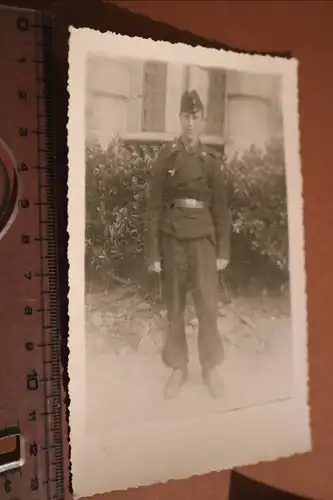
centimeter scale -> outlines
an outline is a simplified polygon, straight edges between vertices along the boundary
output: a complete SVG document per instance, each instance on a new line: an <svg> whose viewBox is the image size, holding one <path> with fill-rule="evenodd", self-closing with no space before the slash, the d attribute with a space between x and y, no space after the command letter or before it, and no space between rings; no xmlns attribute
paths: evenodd
<svg viewBox="0 0 333 500"><path fill-rule="evenodd" d="M53 190L55 181L53 141L54 130L53 119L53 19L50 15L30 10L0 7L0 104L1 108L0 139L0 318L1 345L0 360L0 500L63 500L65 494L62 440L62 405L60 351L60 341L58 323L57 284L56 227Z"/></svg>

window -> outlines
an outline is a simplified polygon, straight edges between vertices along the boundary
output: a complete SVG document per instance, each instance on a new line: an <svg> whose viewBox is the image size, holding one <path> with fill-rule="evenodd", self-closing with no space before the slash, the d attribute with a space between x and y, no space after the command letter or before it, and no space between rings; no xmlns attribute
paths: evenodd
<svg viewBox="0 0 333 500"><path fill-rule="evenodd" d="M225 108L226 75L223 70L210 69L209 72L209 88L208 93L207 116L206 129L205 131L206 135L219 136L223 136L224 132Z"/></svg>
<svg viewBox="0 0 333 500"><path fill-rule="evenodd" d="M110 94L94 93L92 99L92 111L89 122L90 128L94 130L102 130L108 133L112 136L118 133L123 133L126 129L126 122L127 100Z"/></svg>
<svg viewBox="0 0 333 500"><path fill-rule="evenodd" d="M200 68L195 66L188 67L186 82L186 87L191 90L194 89L198 92L205 109L206 121L206 125L204 134L207 136L223 137L224 133L225 111L226 74L225 70Z"/></svg>
<svg viewBox="0 0 333 500"><path fill-rule="evenodd" d="M167 73L167 63L149 62L145 62L143 75L142 122L142 131L153 132L165 132L165 117L166 95Z"/></svg>
<svg viewBox="0 0 333 500"><path fill-rule="evenodd" d="M195 90L198 92L206 113L207 111L209 84L210 72L205 68L194 66L190 66L189 71L189 90Z"/></svg>
<svg viewBox="0 0 333 500"><path fill-rule="evenodd" d="M228 103L228 130L230 142L230 151L244 151L253 145L260 149L264 149L267 141L270 139L269 114L269 103L262 99L256 97L243 95L236 95L234 96L229 96Z"/></svg>

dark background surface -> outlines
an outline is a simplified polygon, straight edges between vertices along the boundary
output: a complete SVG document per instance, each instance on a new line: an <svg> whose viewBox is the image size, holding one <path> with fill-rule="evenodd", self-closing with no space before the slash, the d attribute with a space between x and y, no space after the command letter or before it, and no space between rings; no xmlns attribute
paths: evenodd
<svg viewBox="0 0 333 500"><path fill-rule="evenodd" d="M304 206L308 302L310 395L314 451L309 454L243 468L237 471L263 482L310 498L328 500L333 499L333 454L332 433L333 411L333 380L331 368L333 342L332 331L333 222L332 191L333 181L331 136L333 107L333 35L331 30L333 18L333 1L244 1L206 2L146 1L111 2L103 5L96 1L77 2L22 1L8 2L20 7L52 9L56 16L56 39L57 133L59 225L62 229L59 235L59 246L61 250L62 330L67 331L67 315L66 212L65 208L67 173L66 123L67 119L67 71L68 25L87 26L104 31L109 30L126 34L214 47L223 46L248 52L290 54L299 60L299 89L302 166L304 181ZM227 499L230 473L223 472L150 487L105 495L104 498L129 500L134 499ZM158 25L140 16L131 16L125 11L116 9L114 3L168 25ZM239 500L273 498L253 491L253 496L238 496ZM64 435L66 465L68 454L67 439ZM65 369L67 352L64 345Z"/></svg>

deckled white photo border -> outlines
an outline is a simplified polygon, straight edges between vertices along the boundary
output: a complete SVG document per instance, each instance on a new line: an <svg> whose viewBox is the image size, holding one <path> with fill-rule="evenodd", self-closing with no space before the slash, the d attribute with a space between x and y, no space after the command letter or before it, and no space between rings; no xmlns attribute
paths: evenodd
<svg viewBox="0 0 333 500"><path fill-rule="evenodd" d="M68 185L69 333L69 351L70 441L74 494L81 496L188 477L194 475L272 460L312 450L308 401L307 325L302 184L300 154L298 95L298 62L294 59L233 53L228 51L161 42L95 31L91 29L70 27L68 92L69 96L68 125L69 171ZM129 429L116 429L107 436L102 436L100 447L90 441L85 424L86 394L85 381L86 371L84 305L85 165L85 83L86 59L89 52L98 52L117 57L130 57L168 61L260 73L278 74L282 76L282 98L288 195L289 229L289 250L294 372L294 390L291 399L189 421L169 422L134 426ZM94 472L88 487L80 488L81 478L87 482L90 466L99 462L107 463L110 477ZM158 441L161 434L170 436L167 447L161 448ZM144 465L154 462L160 464L152 470Z"/></svg>

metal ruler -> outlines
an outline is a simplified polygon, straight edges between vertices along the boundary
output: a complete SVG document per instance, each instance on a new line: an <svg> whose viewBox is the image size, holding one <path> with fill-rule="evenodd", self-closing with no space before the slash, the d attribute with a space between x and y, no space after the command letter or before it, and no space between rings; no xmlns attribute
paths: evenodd
<svg viewBox="0 0 333 500"><path fill-rule="evenodd" d="M63 418L58 303L55 200L54 120L53 77L53 16L35 11L2 7L0 11L0 240L0 426L0 499L17 500L62 500L65 493L63 458L62 423Z"/></svg>

